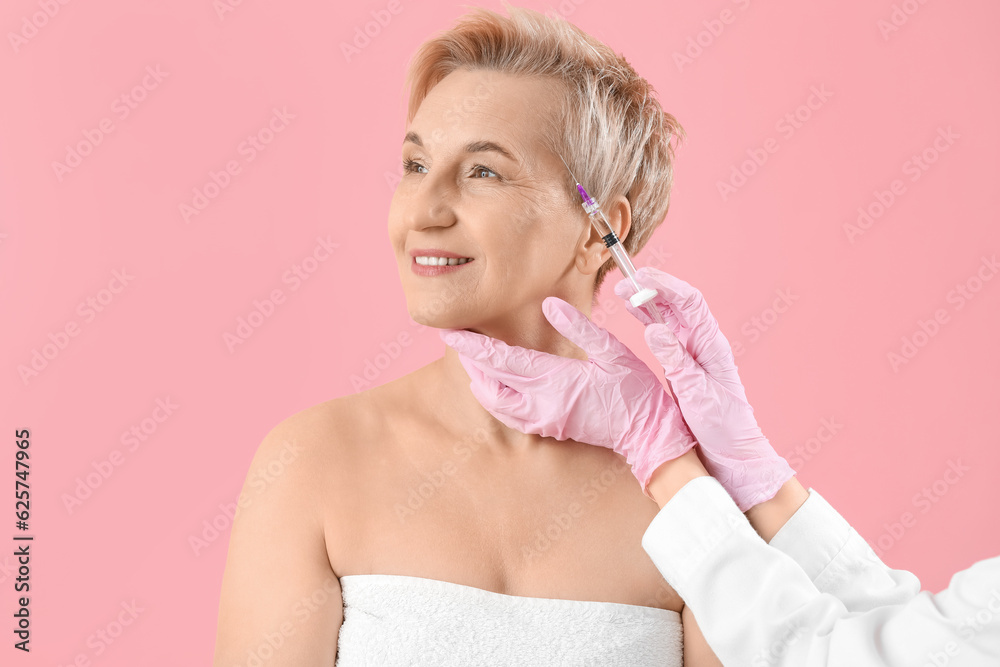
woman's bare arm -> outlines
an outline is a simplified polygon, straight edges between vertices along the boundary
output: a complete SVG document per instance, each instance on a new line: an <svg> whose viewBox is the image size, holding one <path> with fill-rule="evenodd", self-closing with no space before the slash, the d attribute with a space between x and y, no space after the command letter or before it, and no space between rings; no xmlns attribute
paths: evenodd
<svg viewBox="0 0 1000 667"><path fill-rule="evenodd" d="M317 467L309 433L294 415L267 434L251 462L233 525L222 584L214 660L214 667L257 664L273 667L329 667L335 663L338 636L343 614L341 589L326 552L322 520L313 490L317 488Z"/></svg>
<svg viewBox="0 0 1000 667"><path fill-rule="evenodd" d="M684 606L681 613L683 626L683 667L723 667L723 664L715 654L704 637L697 623L691 610L688 606Z"/></svg>

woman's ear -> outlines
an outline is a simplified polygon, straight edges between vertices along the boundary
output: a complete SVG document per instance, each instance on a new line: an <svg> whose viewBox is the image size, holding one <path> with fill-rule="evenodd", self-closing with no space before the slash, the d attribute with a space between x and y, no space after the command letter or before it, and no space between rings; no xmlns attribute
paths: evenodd
<svg viewBox="0 0 1000 667"><path fill-rule="evenodd" d="M579 241L575 264L579 272L590 275L596 274L602 265L611 258L611 253L589 218L585 216L587 227ZM601 208L620 241L624 241L630 231L631 223L631 210L629 202L625 196L620 196L611 204L602 204Z"/></svg>

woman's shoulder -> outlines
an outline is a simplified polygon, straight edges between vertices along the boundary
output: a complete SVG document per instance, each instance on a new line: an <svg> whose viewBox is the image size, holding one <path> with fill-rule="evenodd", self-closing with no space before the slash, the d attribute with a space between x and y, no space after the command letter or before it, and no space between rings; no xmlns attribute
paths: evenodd
<svg viewBox="0 0 1000 667"><path fill-rule="evenodd" d="M262 447L281 448L281 442L295 442L299 451L306 454L312 464L328 466L336 463L338 468L343 468L360 457L368 455L378 443L387 441L395 423L404 417L406 402L400 399L414 378L405 376L396 380L356 393L332 398L305 408L283 419L272 428L265 438Z"/></svg>
<svg viewBox="0 0 1000 667"><path fill-rule="evenodd" d="M358 436L366 432L370 432L378 427L378 421L375 417L373 406L377 393L370 391L337 397L312 405L290 415L275 424L265 438L265 443L286 440L297 442L314 457L328 457L346 454L344 450L359 440Z"/></svg>
<svg viewBox="0 0 1000 667"><path fill-rule="evenodd" d="M307 407L284 418L269 431L260 445L248 477L259 478L270 471L280 473L270 477L295 496L294 505L309 508L313 516L322 526L331 543L346 543L354 528L378 497L377 490L395 467L398 450L394 445L398 421L393 401L406 387L381 385L363 392L336 397ZM331 557L331 562L341 562Z"/></svg>
<svg viewBox="0 0 1000 667"><path fill-rule="evenodd" d="M304 520L323 524L332 507L343 503L355 492L359 469L364 469L360 444L371 441L362 434L375 426L371 414L368 396L350 395L327 400L299 410L274 424L259 443L247 472L243 493L255 498L259 495L272 503L285 503L284 507L295 507Z"/></svg>

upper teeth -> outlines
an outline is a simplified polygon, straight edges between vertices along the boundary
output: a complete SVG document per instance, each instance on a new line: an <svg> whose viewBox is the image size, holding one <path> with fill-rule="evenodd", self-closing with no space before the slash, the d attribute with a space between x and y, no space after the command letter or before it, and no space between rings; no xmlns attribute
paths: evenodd
<svg viewBox="0 0 1000 667"><path fill-rule="evenodd" d="M416 256L415 259L418 264L431 266L440 265L453 265L462 264L472 260L469 258L450 258L440 257Z"/></svg>

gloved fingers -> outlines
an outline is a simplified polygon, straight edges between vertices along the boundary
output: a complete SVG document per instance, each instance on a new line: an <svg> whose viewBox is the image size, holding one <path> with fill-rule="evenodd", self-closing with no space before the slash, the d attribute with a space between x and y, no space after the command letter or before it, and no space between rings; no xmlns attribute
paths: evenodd
<svg viewBox="0 0 1000 667"><path fill-rule="evenodd" d="M715 360L729 349L729 343L722 334L716 319L710 310L704 297L701 292L683 280L649 267L644 267L636 272L636 278L643 284L651 283L657 291L657 296L653 302L662 300L667 302L671 311L676 314L678 325L675 329L686 348L704 367L713 366Z"/></svg>
<svg viewBox="0 0 1000 667"><path fill-rule="evenodd" d="M654 322L645 309L631 305L630 297L634 294L635 289L631 282L628 278L624 278L614 285L614 293L623 300L626 310L643 324L648 325ZM659 295L646 304L658 309L665 323L671 325L675 333L679 333L680 325L676 316L671 309L668 301Z"/></svg>
<svg viewBox="0 0 1000 667"><path fill-rule="evenodd" d="M551 296L543 299L542 310L546 318L558 332L585 351L589 358L614 363L631 360L636 357L629 349L608 331L595 324L585 315L569 303L557 297Z"/></svg>
<svg viewBox="0 0 1000 667"><path fill-rule="evenodd" d="M637 480L646 495L651 497L648 492L648 484L653 474L660 466L681 456L691 449L697 446L697 441L692 437L675 437L667 441L657 441L655 445L635 454L634 459L628 461Z"/></svg>
<svg viewBox="0 0 1000 667"><path fill-rule="evenodd" d="M722 354L702 365L706 372L721 385L745 402L746 398L745 390L742 384L731 348L727 348Z"/></svg>
<svg viewBox="0 0 1000 667"><path fill-rule="evenodd" d="M735 356L729 343L719 328L717 323L713 319L710 324L693 332L689 344L686 348L707 375L745 401L745 391L739 376L735 361Z"/></svg>
<svg viewBox="0 0 1000 667"><path fill-rule="evenodd" d="M637 282L645 287L649 287L656 290L661 297L665 300L675 315L680 325L692 329L696 324L710 319L714 320L703 296L699 290L685 281L661 270L646 266L636 270L635 278Z"/></svg>
<svg viewBox="0 0 1000 667"><path fill-rule="evenodd" d="M717 322L714 318L695 327L691 334L689 341L688 349L696 351L695 355L698 361L707 372L714 376L720 376L725 375L735 368L734 357L731 346L719 327Z"/></svg>
<svg viewBox="0 0 1000 667"><path fill-rule="evenodd" d="M679 340L705 370L713 375L725 373L732 355L730 343L722 333L717 321L711 312L702 294L688 283L667 273L651 267L642 267L635 272L637 281L656 290L657 294L652 303L661 303L660 311L668 310L676 315L677 326L671 326ZM619 289L624 293L630 289L626 280Z"/></svg>
<svg viewBox="0 0 1000 667"><path fill-rule="evenodd" d="M671 399L667 399L668 403L659 413L658 419L639 430L639 436L642 441L651 443L650 449L659 452L658 456L663 456L665 460L678 457L685 453L696 445L697 441L683 417L679 405Z"/></svg>
<svg viewBox="0 0 1000 667"><path fill-rule="evenodd" d="M546 402L538 397L550 394L563 397L562 406L572 414L572 407L577 400L571 395L566 393L567 389L582 384L561 375L550 374L535 378L514 377L514 382L523 383L525 388L514 388L489 375L496 370L459 354L459 359L471 379L470 389L479 403L505 426L527 434L535 434L564 441L570 437L566 431L566 415L553 413L551 407L541 404Z"/></svg>
<svg viewBox="0 0 1000 667"><path fill-rule="evenodd" d="M721 371L724 367L723 359L730 350L729 344L723 335L702 294L688 283L667 273L651 267L642 267L636 271L636 279L641 285L657 290L657 296L648 303L657 308L679 341L700 364L709 372ZM643 309L634 307L628 300L634 289L630 280L624 278L615 285L615 293L624 300L626 309L644 324L648 326L654 322Z"/></svg>
<svg viewBox="0 0 1000 667"><path fill-rule="evenodd" d="M704 464L708 472L720 482L730 495L740 510L745 512L754 506L773 498L784 484L794 476L795 472L787 463L785 459L775 454L770 457L761 457L745 460L738 460L706 450Z"/></svg>
<svg viewBox="0 0 1000 667"><path fill-rule="evenodd" d="M663 366L667 383L678 405L684 405L689 412L685 417L699 419L705 415L705 411L713 412L717 407L719 392L718 386L722 384L704 370L698 361L674 339L670 341L671 333L666 325L655 324L645 329L646 343ZM692 434L698 429L691 427Z"/></svg>
<svg viewBox="0 0 1000 667"><path fill-rule="evenodd" d="M551 370L565 361L563 357L521 347L509 345L497 339L470 331L451 329L441 329L438 334L444 342L462 355L494 370L489 374L509 385L514 376L529 377L536 377Z"/></svg>
<svg viewBox="0 0 1000 667"><path fill-rule="evenodd" d="M746 400L745 392L736 367L734 354L728 340L721 331L716 320L711 317L691 330L682 328L676 338L701 369L720 384L732 392L742 400ZM670 343L661 332L656 338L665 345ZM655 356L660 356L653 348L654 343L648 343ZM681 359L673 361L676 366ZM670 328L674 333L678 333L676 329ZM668 365L661 360L662 365Z"/></svg>
<svg viewBox="0 0 1000 667"><path fill-rule="evenodd" d="M658 292L662 308L671 312L681 326L690 326L690 311L698 305L698 301L701 296L699 291L688 283L670 274L652 267L642 267L636 270L635 277L636 281L644 287L653 289ZM624 278L615 285L616 294L627 300L634 290L631 282L628 278Z"/></svg>
<svg viewBox="0 0 1000 667"><path fill-rule="evenodd" d="M510 428L527 433L527 421L518 414L523 413L526 402L522 394L489 375L472 360L459 353L459 359L471 379L470 388L477 401L496 418Z"/></svg>
<svg viewBox="0 0 1000 667"><path fill-rule="evenodd" d="M655 323L645 327L644 336L648 347L664 368L667 379L673 381L685 375L698 374L703 374L704 372L697 360L685 349L669 326L670 325Z"/></svg>
<svg viewBox="0 0 1000 667"><path fill-rule="evenodd" d="M491 391L483 393L489 405L480 400L488 410L502 410L507 413L510 409L524 404L523 400L515 399L515 396L522 396L531 392L544 390L533 376L517 374L495 366L490 359L482 360L467 356L460 352L458 358L473 381L473 386L487 386ZM539 377L551 377L542 373Z"/></svg>

